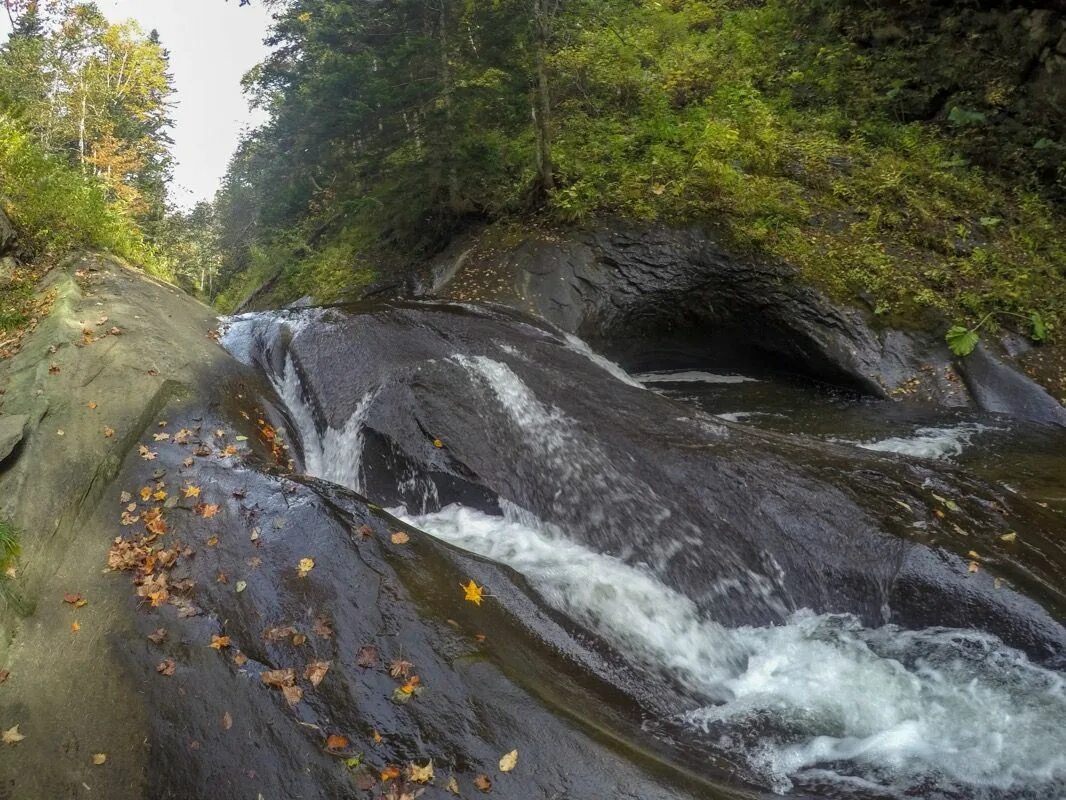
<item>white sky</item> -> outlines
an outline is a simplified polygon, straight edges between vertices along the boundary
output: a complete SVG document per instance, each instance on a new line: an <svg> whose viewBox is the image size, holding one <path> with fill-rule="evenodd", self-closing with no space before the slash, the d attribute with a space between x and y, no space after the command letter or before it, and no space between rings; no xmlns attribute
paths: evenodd
<svg viewBox="0 0 1066 800"><path fill-rule="evenodd" d="M241 92L240 81L244 73L263 59L269 50L263 43L271 18L259 0L253 0L250 6L240 6L237 0L96 0L98 6L110 21L117 22L129 18L135 18L145 30L158 29L163 45L170 51L177 106L173 109L176 168L170 194L172 201L186 207L202 199L210 199L217 188L244 128L262 121L261 113L250 110Z"/></svg>

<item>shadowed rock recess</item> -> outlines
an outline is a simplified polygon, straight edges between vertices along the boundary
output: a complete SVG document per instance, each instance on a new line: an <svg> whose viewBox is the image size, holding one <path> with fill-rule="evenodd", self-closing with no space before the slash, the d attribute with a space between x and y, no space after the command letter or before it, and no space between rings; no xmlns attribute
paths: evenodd
<svg viewBox="0 0 1066 800"><path fill-rule="evenodd" d="M227 321L219 350L205 309L115 265L102 263L53 334L66 358L58 375L36 372L35 382L79 376L33 425L16 461L0 473L0 495L34 555L22 588L34 611L4 618L11 678L0 689L0 723L19 723L26 740L0 750L0 797L251 798L448 797L451 777L464 797L534 798L889 797L935 785L941 798L1046 798L1063 790L1064 553L1061 516L955 469L727 423L649 391L543 321L501 307L422 302L386 302L246 315ZM110 389L85 409L94 347L127 348ZM83 425L92 448L75 470L59 471L54 427ZM121 327L121 334L75 347L90 313ZM42 516L25 501L42 484L65 501ZM462 583L485 587L481 605L465 602ZM411 767L432 760L433 780L422 785ZM503 772L499 759L516 749L518 767Z"/></svg>

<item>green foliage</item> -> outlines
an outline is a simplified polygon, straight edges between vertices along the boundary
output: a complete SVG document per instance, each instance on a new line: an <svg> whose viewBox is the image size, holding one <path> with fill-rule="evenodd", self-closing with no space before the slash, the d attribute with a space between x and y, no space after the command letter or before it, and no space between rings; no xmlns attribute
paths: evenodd
<svg viewBox="0 0 1066 800"><path fill-rule="evenodd" d="M932 10L909 0L881 4L850 0L665 0L661 3L573 0L551 15L540 2L454 0L356 4L340 0L293 0L281 8L274 34L275 54L250 76L250 89L272 117L236 154L217 204L225 303L261 276L275 276L272 290L332 298L367 279L367 265L380 272L432 253L470 221L514 221L537 214L540 222L572 224L615 215L673 225L707 225L724 232L741 251L794 264L805 278L844 300L865 299L888 324L914 322L932 311L971 321L992 311L1041 316L1043 337L1066 322L1066 225L1047 160L1061 144L1039 103L1017 108L1033 119L1032 145L1010 147L1010 160L986 141L1010 92L992 71L1026 63L1013 53L995 65L975 52L941 53L925 39L955 40ZM956 59L989 83L984 97L967 88L947 101L922 94L926 72L945 86L972 86L968 76L934 59ZM542 84L549 87L551 191L543 177ZM992 37L982 20L960 18L953 26ZM930 30L907 32L907 13Z"/></svg>
<svg viewBox="0 0 1066 800"><path fill-rule="evenodd" d="M79 248L89 248L107 251L144 265L157 274L166 275L135 223L121 205L109 199L106 189L99 181L46 152L9 117L0 113L0 187L7 210L19 230L23 247L42 255L55 255Z"/></svg>
<svg viewBox="0 0 1066 800"><path fill-rule="evenodd" d="M957 356L964 357L972 353L976 348L979 342L979 337L976 330L960 326L953 326L947 332L945 336L946 342L953 353Z"/></svg>
<svg viewBox="0 0 1066 800"><path fill-rule="evenodd" d="M18 532L10 522L4 518L0 517L0 600L18 606L19 597L8 574L8 570L14 567L14 563L19 553Z"/></svg>

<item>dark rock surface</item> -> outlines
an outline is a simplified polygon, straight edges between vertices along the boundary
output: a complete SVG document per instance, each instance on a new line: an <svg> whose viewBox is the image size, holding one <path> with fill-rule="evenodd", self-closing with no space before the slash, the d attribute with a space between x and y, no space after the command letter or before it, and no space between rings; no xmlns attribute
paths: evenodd
<svg viewBox="0 0 1066 800"><path fill-rule="evenodd" d="M601 351L630 366L673 359L679 363L727 366L761 363L770 368L797 373L879 397L891 397L952 407L970 406L1035 422L1066 425L1066 410L1038 384L1008 364L986 353L982 365L970 365L965 384L960 378L966 359L954 359L942 338L943 330L905 331L876 326L868 313L831 302L819 291L800 282L791 268L734 257L705 232L620 224L559 235L531 235L515 247L473 258L469 242L462 243L431 266L412 288L414 295L500 302L539 317L580 336Z"/></svg>
<svg viewBox="0 0 1066 800"><path fill-rule="evenodd" d="M326 311L289 340L268 320L247 338L261 343L260 362L276 371L290 355L321 426L341 430L360 405L366 424L361 472L368 493L381 503L419 507L427 480L435 486L435 503L462 502L492 511L498 496L570 531L580 532L596 550L651 564L669 585L682 588L709 615L730 625L775 623L797 608L858 614L868 625L896 622L910 627L979 625L1048 664L1066 663L1066 634L1061 625L1065 560L1057 516L967 478L913 462L801 439L763 433L698 415L651 392L622 384L535 320L501 309L494 312L458 306L411 305ZM970 575L965 554L973 548L994 554L989 570ZM1018 528L1023 549L1005 548L997 537ZM996 575L1009 579L1021 592L994 588ZM706 589L714 583L742 587L719 595ZM953 498L950 514L939 508L935 495ZM412 478L398 487L398 474Z"/></svg>

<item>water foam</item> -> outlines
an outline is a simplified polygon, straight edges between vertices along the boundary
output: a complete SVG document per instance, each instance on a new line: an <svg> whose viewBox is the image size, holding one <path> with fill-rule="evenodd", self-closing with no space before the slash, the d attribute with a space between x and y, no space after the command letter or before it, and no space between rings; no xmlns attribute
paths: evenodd
<svg viewBox="0 0 1066 800"><path fill-rule="evenodd" d="M928 783L967 798L1066 796L1066 684L1062 675L1037 667L993 636L973 631L942 629L907 631L891 626L867 630L853 616L797 613L779 627L729 629L701 616L692 601L661 582L651 570L586 548L513 506L500 518L458 506L451 506L434 513L413 516L398 508L394 513L447 542L509 565L525 575L551 605L595 630L648 669L667 670L708 700L704 707L677 715L695 731L724 737L780 794L806 778L844 783L857 781L884 789L912 792ZM728 732L755 729L765 727L755 748L740 743Z"/></svg>
<svg viewBox="0 0 1066 800"><path fill-rule="evenodd" d="M574 335L567 333L564 335L568 348L584 356L601 368L622 382L634 387L644 389L643 384L631 376L619 365L592 350L586 342Z"/></svg>
<svg viewBox="0 0 1066 800"><path fill-rule="evenodd" d="M951 427L925 427L916 429L910 437L893 437L870 442L846 442L871 451L890 452L910 456L938 460L943 460L959 456L970 443L975 435L988 430L986 426L973 423L966 423Z"/></svg>

